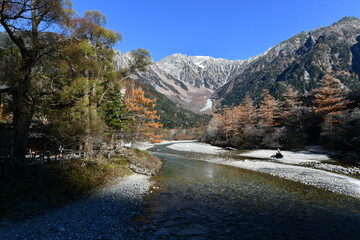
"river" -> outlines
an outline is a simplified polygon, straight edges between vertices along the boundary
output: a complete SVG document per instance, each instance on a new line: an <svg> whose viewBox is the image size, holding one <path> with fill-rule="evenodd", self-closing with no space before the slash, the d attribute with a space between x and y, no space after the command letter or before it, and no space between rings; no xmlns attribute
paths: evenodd
<svg viewBox="0 0 360 240"><path fill-rule="evenodd" d="M198 160L201 155L193 153L171 150L165 145L161 145L148 150L163 160L164 164L161 171L154 179L156 183L152 192L145 197L146 207L134 219L146 233L146 239L360 239L360 199L335 193L315 187L265 174L228 166ZM202 159L206 158L206 154L201 154Z"/></svg>

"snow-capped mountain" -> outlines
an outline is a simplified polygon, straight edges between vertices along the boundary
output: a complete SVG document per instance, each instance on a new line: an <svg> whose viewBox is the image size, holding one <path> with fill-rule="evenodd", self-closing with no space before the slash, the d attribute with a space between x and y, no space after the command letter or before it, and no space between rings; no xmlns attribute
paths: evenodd
<svg viewBox="0 0 360 240"><path fill-rule="evenodd" d="M211 111L214 107L220 107L240 104L248 91L255 101L260 101L263 89L269 89L271 94L279 99L286 88L291 87L302 93L307 94L317 87L319 80L327 73L339 79L349 91L360 89L360 19L352 17L346 17L328 27L322 27L308 32L304 31L282 42L266 51L262 54L245 60L229 60L200 56L188 56L181 54L173 54L151 65L147 72L138 74L139 80L151 85L157 90L172 100L180 104L185 108L198 112L204 112Z"/></svg>
<svg viewBox="0 0 360 240"><path fill-rule="evenodd" d="M206 56L188 56L181 54L173 54L149 66L148 71L136 74L139 80L152 86L158 91L185 108L198 112L210 112L212 109L212 104L211 97L213 92L229 81L235 78L244 71L247 66L258 57L254 57L247 60L229 60L218 58L214 58ZM115 58L115 62L117 68L126 67L126 63L131 59L128 53L123 54L118 51Z"/></svg>
<svg viewBox="0 0 360 240"><path fill-rule="evenodd" d="M240 73L241 73L246 65L252 61L250 60L227 60L219 58L214 58L206 56L188 56L181 54L174 54L164 58L156 63L159 68L173 77L185 83L187 83L194 87L200 88L203 87L211 90L215 90L234 78Z"/></svg>

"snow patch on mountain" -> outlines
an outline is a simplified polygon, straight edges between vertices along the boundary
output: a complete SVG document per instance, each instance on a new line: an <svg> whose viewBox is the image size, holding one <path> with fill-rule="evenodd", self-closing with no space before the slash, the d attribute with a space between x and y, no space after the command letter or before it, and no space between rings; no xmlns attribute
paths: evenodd
<svg viewBox="0 0 360 240"><path fill-rule="evenodd" d="M197 112L211 111L212 107L212 101L208 99L218 89L228 82L234 79L243 72L246 67L257 58L252 58L245 60L228 60L220 58L215 58L207 56L189 56L178 53L166 57L163 59L150 65L146 72L137 72L135 77L139 80L153 87L159 92L163 94L170 99L185 108ZM130 53L125 53L115 50L114 64L116 70L129 67L132 58ZM207 98L203 98L205 95Z"/></svg>
<svg viewBox="0 0 360 240"><path fill-rule="evenodd" d="M207 99L207 101L204 108L201 109L200 112L210 111L212 108L212 100L211 99Z"/></svg>

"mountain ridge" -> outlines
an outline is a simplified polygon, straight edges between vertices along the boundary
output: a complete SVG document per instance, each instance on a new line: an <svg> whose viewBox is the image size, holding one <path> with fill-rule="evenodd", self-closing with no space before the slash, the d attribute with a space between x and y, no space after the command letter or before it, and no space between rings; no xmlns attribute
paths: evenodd
<svg viewBox="0 0 360 240"><path fill-rule="evenodd" d="M144 73L138 73L137 78L141 81L152 86L168 98L186 108L198 113L206 107L206 112L211 112L209 108L209 101L216 107L221 107L225 105L235 105L240 104L246 93L250 92L251 96L255 101L259 101L263 89L269 89L272 95L278 99L287 87L292 87L301 93L309 93L313 88L317 87L319 79L326 74L330 74L340 79L348 90L360 88L359 76L360 72L360 19L353 17L345 17L329 26L316 28L310 31L303 31L269 49L262 54L243 60L229 60L221 58L215 58L208 56L189 56L179 53L172 54L150 65L149 70Z"/></svg>
<svg viewBox="0 0 360 240"><path fill-rule="evenodd" d="M221 87L216 91L213 97L217 106L239 104L245 96L246 92L249 92L254 100L258 101L261 95L262 89L269 89L271 94L278 99L289 85L301 93L309 93L313 89L317 87L319 81L326 73L340 79L346 88L355 90L360 88L359 74L360 72L360 19L352 17L345 17L328 27L321 27L308 32L304 31L275 46L266 54L260 57L248 68L235 79Z"/></svg>
<svg viewBox="0 0 360 240"><path fill-rule="evenodd" d="M227 82L234 78L245 69L245 66L256 60L258 56L243 60L229 60L221 58L215 58L208 56L189 56L179 53L175 53L151 64L146 72L139 72L135 75L139 80L153 87L158 91L173 101L179 104L183 107L198 113L204 113L213 111L209 106L212 105L211 98L215 90L222 86ZM115 59L116 68L126 67L126 61L130 61L130 54L117 51Z"/></svg>

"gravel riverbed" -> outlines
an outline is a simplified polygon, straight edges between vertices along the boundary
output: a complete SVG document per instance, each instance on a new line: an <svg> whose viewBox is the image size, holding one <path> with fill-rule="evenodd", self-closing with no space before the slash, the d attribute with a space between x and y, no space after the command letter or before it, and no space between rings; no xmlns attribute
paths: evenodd
<svg viewBox="0 0 360 240"><path fill-rule="evenodd" d="M16 223L2 222L0 226L0 239L5 239L10 240L14 239L29 240L42 239L40 240L81 239L142 239L141 234L131 224L131 219L142 203L142 196L149 191L152 184L148 176L138 174L134 174L123 179L118 179L113 185L104 188L100 190L88 197L70 204L64 207L50 212L42 216Z"/></svg>
<svg viewBox="0 0 360 240"><path fill-rule="evenodd" d="M350 174L357 175L359 168L349 167L343 167L326 163L322 163L322 161L333 161L325 154L320 154L308 152L295 152L283 151L284 158L280 159L270 159L271 154L276 152L273 150L257 150L239 154L243 158L249 157L252 159L236 160L230 157L222 156L218 154L225 151L217 147L208 144L196 142L175 142L166 147L170 149L178 151L185 151L197 153L207 153L207 156L204 155L200 160L237 167L245 169L264 173L318 187L334 192L354 197L360 198L360 179L352 176L346 176L343 174Z"/></svg>

